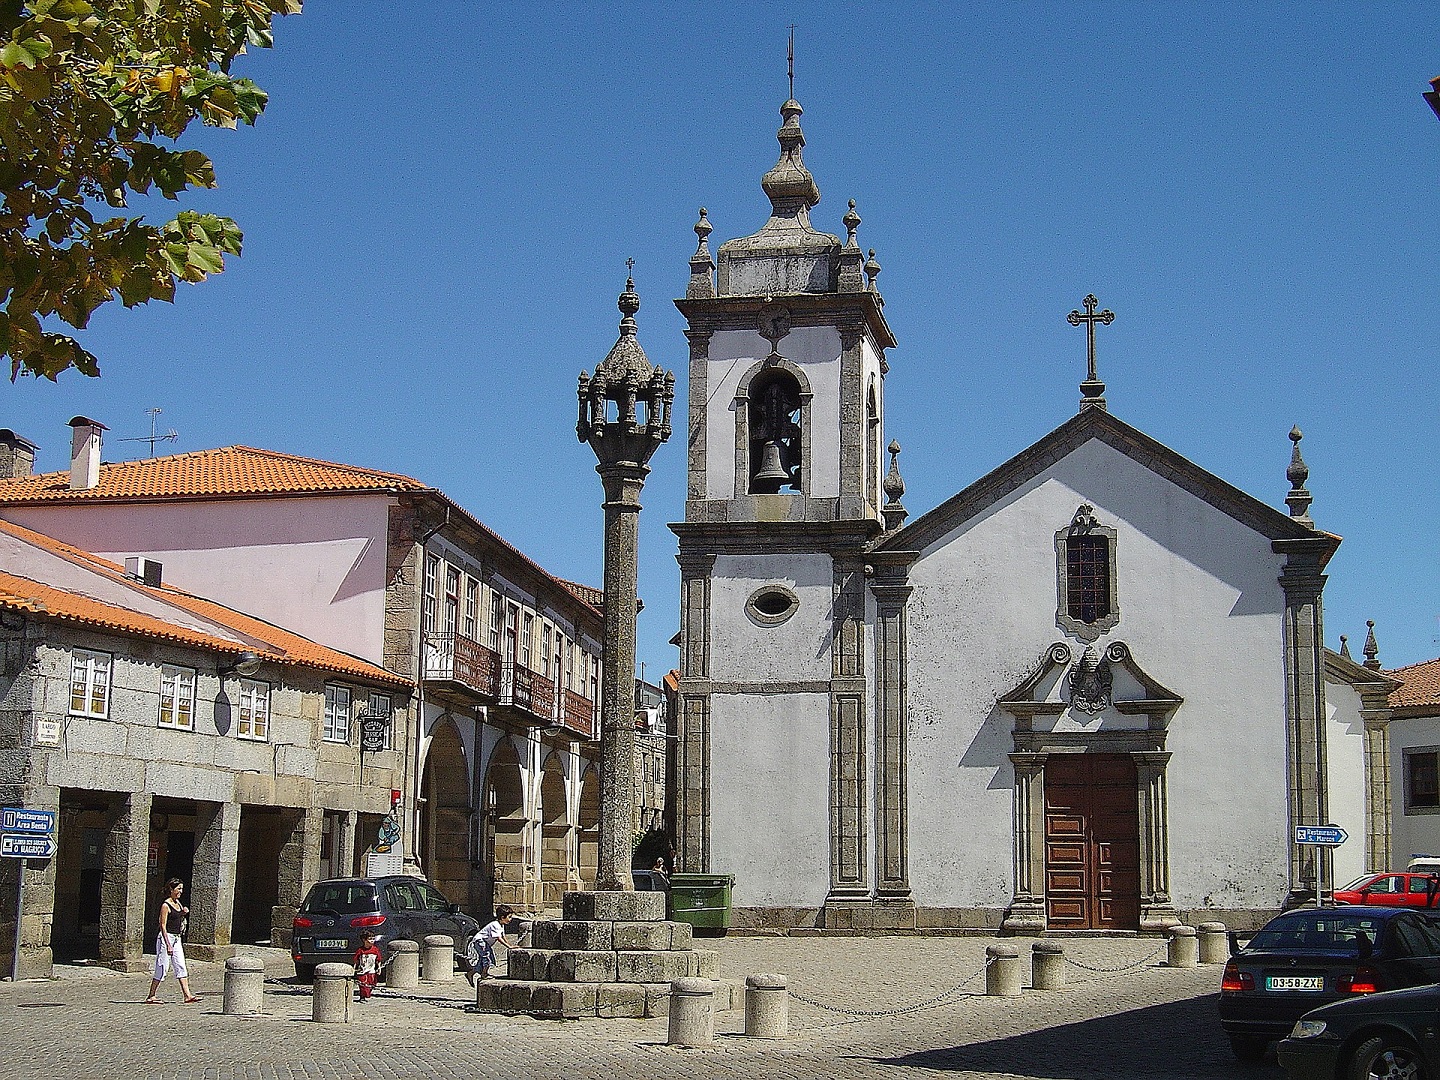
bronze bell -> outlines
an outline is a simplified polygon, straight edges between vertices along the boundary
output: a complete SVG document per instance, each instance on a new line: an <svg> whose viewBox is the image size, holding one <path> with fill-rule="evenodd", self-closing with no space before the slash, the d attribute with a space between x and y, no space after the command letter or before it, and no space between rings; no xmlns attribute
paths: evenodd
<svg viewBox="0 0 1440 1080"><path fill-rule="evenodd" d="M790 481L790 476L783 467L781 461L781 450L779 444L772 439L763 444L760 469L755 475L755 480L759 486L775 491Z"/></svg>

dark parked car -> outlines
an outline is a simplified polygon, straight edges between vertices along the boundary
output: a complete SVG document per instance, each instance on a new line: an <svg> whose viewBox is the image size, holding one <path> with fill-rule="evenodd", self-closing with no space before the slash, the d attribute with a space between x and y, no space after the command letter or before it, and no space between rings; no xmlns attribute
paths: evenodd
<svg viewBox="0 0 1440 1080"><path fill-rule="evenodd" d="M1440 1017L1440 986L1428 986L1385 992L1327 1005L1306 1014L1277 1048L1277 1057L1292 1080L1424 1080L1426 1076L1440 1076L1440 1048L1436 1045L1437 1021Z"/></svg>
<svg viewBox="0 0 1440 1080"><path fill-rule="evenodd" d="M468 943L480 925L425 880L403 876L368 879L357 878L326 880L313 885L293 921L292 956L297 976L311 978L318 963L351 961L362 931L371 928L383 953L389 940L405 939L421 942L429 934L442 934L452 937L457 958L463 961Z"/></svg>
<svg viewBox="0 0 1440 1080"><path fill-rule="evenodd" d="M1332 1001L1383 991L1440 982L1440 919L1435 914L1408 909L1356 905L1292 910L1273 919L1230 959L1225 968L1219 1004L1220 1019L1237 1059L1251 1061L1261 1058L1270 1042L1286 1036L1303 1015Z"/></svg>

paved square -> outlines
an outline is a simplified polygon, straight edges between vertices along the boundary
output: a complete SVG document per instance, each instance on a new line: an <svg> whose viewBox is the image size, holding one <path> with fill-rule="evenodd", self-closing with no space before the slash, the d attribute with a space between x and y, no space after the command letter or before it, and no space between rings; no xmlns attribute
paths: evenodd
<svg viewBox="0 0 1440 1080"><path fill-rule="evenodd" d="M984 948L994 940L976 937L794 938L735 937L704 942L720 949L722 978L739 981L752 972L784 972L793 992L828 1009L791 999L790 1039L769 1043L743 1038L743 1010L719 1014L714 1049L683 1050L666 1047L666 1020L555 1021L476 1014L466 1010L474 996L464 979L402 995L380 990L372 1002L355 1005L349 1026L310 1023L310 987L293 983L288 956L276 950L244 950L267 960L266 1013L246 1020L221 1014L223 965L192 963L193 984L206 1000L185 1007L173 982L162 987L163 1008L141 1005L149 977L70 967L54 980L0 984L0 1055L8 1080L153 1077L180 1080L325 1080L332 1078L653 1078L766 1077L808 1078L977 1076L1069 1080L1260 1077L1275 1080L1283 1075L1274 1064L1244 1068L1233 1061L1214 1012L1220 968L1165 969L1163 942L1152 938L1066 939L1068 989L1009 1000L984 998ZM1028 941L1019 941L1028 986Z"/></svg>

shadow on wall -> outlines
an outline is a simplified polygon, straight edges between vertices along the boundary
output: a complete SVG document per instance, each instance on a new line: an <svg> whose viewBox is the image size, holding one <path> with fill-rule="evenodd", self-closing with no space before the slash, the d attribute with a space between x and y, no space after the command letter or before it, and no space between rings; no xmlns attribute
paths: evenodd
<svg viewBox="0 0 1440 1080"><path fill-rule="evenodd" d="M986 787L990 790L1009 790L1014 786L1013 770L1008 756L1014 746L1012 728L1014 720L996 704L992 709L957 763L958 768L994 769Z"/></svg>
<svg viewBox="0 0 1440 1080"><path fill-rule="evenodd" d="M1184 1062L1183 1076L1196 1080L1233 1078L1237 1071L1228 1043L1214 1018L1214 994L1127 1011L1005 1038L959 1046L923 1050L895 1057L870 1059L878 1064L956 1073L1017 1076L1050 1080L1088 1080L1101 1076L1111 1080L1151 1080L1155 1077L1176 1075L1176 1064Z"/></svg>

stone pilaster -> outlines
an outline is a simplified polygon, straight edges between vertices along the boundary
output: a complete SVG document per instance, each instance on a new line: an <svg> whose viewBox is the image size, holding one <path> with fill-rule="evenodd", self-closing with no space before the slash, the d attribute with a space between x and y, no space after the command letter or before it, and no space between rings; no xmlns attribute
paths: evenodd
<svg viewBox="0 0 1440 1080"><path fill-rule="evenodd" d="M120 971L144 970L145 938L153 928L145 926L147 866L152 798L148 793L137 792L121 796L106 839L103 857L104 869L101 891L100 959Z"/></svg>
<svg viewBox="0 0 1440 1080"><path fill-rule="evenodd" d="M220 961L236 954L231 942L232 919L236 884L235 877L239 843L240 804L227 802L198 804L196 842L189 900L191 911L186 948L189 955L201 960Z"/></svg>
<svg viewBox="0 0 1440 1080"><path fill-rule="evenodd" d="M707 499L707 419L708 369L710 342L714 332L712 327L693 322L685 332L690 348L688 404L689 420L688 500L701 501ZM687 518L691 516L687 508Z"/></svg>
<svg viewBox="0 0 1440 1080"><path fill-rule="evenodd" d="M1326 756L1322 594L1326 578L1321 569L1334 547L1329 538L1318 537L1314 540L1275 541L1273 547L1288 557L1279 580L1285 597L1283 658L1285 670L1289 815L1290 897L1294 899L1330 886L1327 849L1294 842L1294 826L1328 824L1327 760Z"/></svg>
<svg viewBox="0 0 1440 1080"><path fill-rule="evenodd" d="M319 877L321 835L323 827L323 810L317 807L285 811L284 819L289 821L290 829L279 855L277 904L272 911L272 946L279 948L288 948L291 940L293 918L308 889Z"/></svg>
<svg viewBox="0 0 1440 1080"><path fill-rule="evenodd" d="M830 890L826 902L827 908L838 902L869 898L868 830L866 789L868 777L863 636L865 599L863 567L857 562L836 566L832 599L832 674L830 696Z"/></svg>
<svg viewBox="0 0 1440 1080"><path fill-rule="evenodd" d="M1387 722L1366 717L1364 721L1364 771L1366 779L1366 872L1377 872L1389 869L1392 857L1390 760Z"/></svg>
<svg viewBox="0 0 1440 1080"><path fill-rule="evenodd" d="M1023 934L1039 934L1047 928L1047 913L1044 886L1044 765L1048 755L1044 753L1018 752L1009 754L1013 775L1014 857L1014 896L1001 924L1006 931Z"/></svg>
<svg viewBox="0 0 1440 1080"><path fill-rule="evenodd" d="M343 875L353 874L356 861L358 838L358 812L352 810L341 814L339 821L339 835L331 839L337 846L340 870ZM481 783L476 783L475 791L482 790ZM472 814L472 819L480 819L480 813ZM478 844L471 850L481 850ZM477 732L477 747L479 737Z"/></svg>
<svg viewBox="0 0 1440 1080"><path fill-rule="evenodd" d="M862 354L864 337L864 322L844 323L839 326L841 342L839 404L840 454L839 473L840 517L853 519L865 515L864 466L864 444L866 424ZM813 467L807 457L806 469Z"/></svg>
<svg viewBox="0 0 1440 1080"><path fill-rule="evenodd" d="M709 867L709 782L710 651L709 646L711 577L716 557L712 554L681 553L678 557L681 573L681 648L677 726L678 739L669 750L675 755L675 787L672 797L675 808L677 868L686 872L706 872Z"/></svg>
<svg viewBox="0 0 1440 1080"><path fill-rule="evenodd" d="M913 904L908 878L907 736L908 710L906 683L906 604L912 589L905 581L904 568L886 568L879 571L870 588L877 602L875 671L877 708L875 788L876 795L877 899Z"/></svg>
<svg viewBox="0 0 1440 1080"><path fill-rule="evenodd" d="M1168 836L1168 800L1166 769L1171 754L1162 750L1131 753L1137 772L1137 790L1140 849L1140 929L1145 930L1158 930L1180 922L1169 893Z"/></svg>

